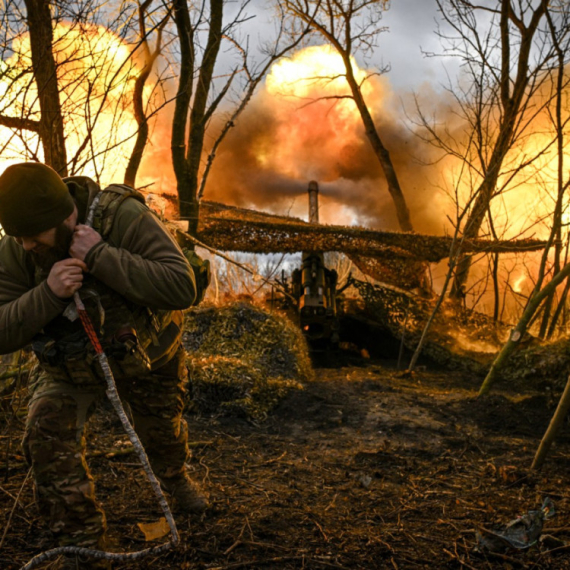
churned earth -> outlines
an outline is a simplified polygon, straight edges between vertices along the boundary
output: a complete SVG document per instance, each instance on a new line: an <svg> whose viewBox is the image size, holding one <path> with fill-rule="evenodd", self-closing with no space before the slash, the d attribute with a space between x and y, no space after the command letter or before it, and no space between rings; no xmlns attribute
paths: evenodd
<svg viewBox="0 0 570 570"><path fill-rule="evenodd" d="M461 373L425 369L413 374L400 373L383 361L353 360L350 366L316 369L316 379L292 394L260 425L229 417L187 415L193 454L190 469L210 493L211 507L202 517L177 517L182 544L174 551L136 563L119 563L116 568L228 570L240 568L309 569L417 569L505 568L554 569L570 568L566 540L570 541L570 433L566 427L540 474L529 471L533 456L557 402L549 391L511 390L502 385L486 399L475 398L480 380ZM90 425L89 459L108 518L115 551L142 549L165 540L148 543L137 524L156 522L162 514L118 421L108 405L103 405ZM31 484L19 446L23 411L7 414L8 404L3 401L0 462L1 569L15 569L49 546L49 536L35 509ZM482 527L491 529L540 506L545 497L551 497L558 513L543 526L547 541L526 551L508 551L501 555L477 552L475 531ZM42 568L55 568L55 563L44 563Z"/></svg>

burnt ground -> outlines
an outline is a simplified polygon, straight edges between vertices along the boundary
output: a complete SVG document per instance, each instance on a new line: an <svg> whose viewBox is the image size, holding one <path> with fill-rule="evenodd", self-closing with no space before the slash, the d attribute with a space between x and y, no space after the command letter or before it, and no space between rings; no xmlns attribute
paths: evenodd
<svg viewBox="0 0 570 570"><path fill-rule="evenodd" d="M532 457L554 409L554 399L541 393L497 391L483 401L474 397L480 381L458 373L422 371L407 377L379 362L363 361L357 366L316 370L316 380L284 402L264 424L256 425L235 418L187 416L194 455L190 468L211 494L212 507L200 518L177 517L182 542L178 550L139 563L119 564L115 568L198 569L270 568L281 569L351 569L570 568L566 547L541 545L524 552L511 551L499 556L475 552L475 529L504 523L529 510L538 508L546 495L554 501L558 515L545 523L545 532L559 539L570 540L570 430L566 428L541 473L529 472ZM126 438L109 408L103 406L92 422L88 457L96 478L99 498L105 506L116 550L137 550L148 546L136 523L156 521L161 515L134 455L125 448ZM28 472L17 444L22 424L22 416L11 416L1 429L0 509L5 536L0 552L0 568L13 570L50 545L49 537L35 510L30 480L22 486Z"/></svg>

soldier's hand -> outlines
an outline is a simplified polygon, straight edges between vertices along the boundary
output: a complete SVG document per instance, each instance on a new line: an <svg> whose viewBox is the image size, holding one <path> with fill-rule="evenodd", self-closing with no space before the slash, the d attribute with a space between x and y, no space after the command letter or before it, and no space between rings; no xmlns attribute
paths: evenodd
<svg viewBox="0 0 570 570"><path fill-rule="evenodd" d="M75 227L73 236L69 251L70 255L74 258L79 260L84 261L87 254L93 246L102 240L101 235L91 227L81 224L75 225Z"/></svg>
<svg viewBox="0 0 570 570"><path fill-rule="evenodd" d="M83 272L88 269L85 263L80 260L72 258L68 258L55 263L52 267L48 276L47 281L48 286L56 296L63 299L71 297L81 287L83 280Z"/></svg>

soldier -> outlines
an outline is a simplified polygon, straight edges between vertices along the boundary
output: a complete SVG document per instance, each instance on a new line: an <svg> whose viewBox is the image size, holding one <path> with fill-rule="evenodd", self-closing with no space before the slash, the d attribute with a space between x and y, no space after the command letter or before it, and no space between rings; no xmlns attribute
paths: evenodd
<svg viewBox="0 0 570 570"><path fill-rule="evenodd" d="M92 180L83 176L63 179L50 167L36 162L10 165L0 177L0 223L6 235L0 242L0 353L10 353L30 344L38 359L40 372L30 389L31 394L23 444L26 457L32 467L38 506L58 544L103 548L106 528L105 514L95 498L93 480L86 463L84 429L96 401L104 396L105 382L91 346L74 309L72 294L79 291L108 355L121 397L130 409L132 420L150 459L153 470L179 510L197 514L205 509L208 502L197 485L186 475L185 464L189 456L186 424L182 417L187 372L181 342L182 311L193 303L196 293L195 277L187 260L166 229L132 189L115 184L102 192ZM68 556L59 568L107 568L104 563L80 561ZM90 212L95 217L93 227L84 224Z"/></svg>

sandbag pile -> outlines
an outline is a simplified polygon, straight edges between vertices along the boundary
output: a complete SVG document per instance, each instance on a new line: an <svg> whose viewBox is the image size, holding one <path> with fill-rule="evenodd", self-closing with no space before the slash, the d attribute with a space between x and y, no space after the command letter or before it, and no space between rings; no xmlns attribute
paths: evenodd
<svg viewBox="0 0 570 570"><path fill-rule="evenodd" d="M183 341L188 353L187 363L190 374L190 394L194 409L204 413L236 415L258 421L264 420L272 409L293 390L302 389L302 383L312 378L312 370L305 339L298 328L283 317L247 303L239 302L220 307L203 306L192 309L187 313Z"/></svg>

